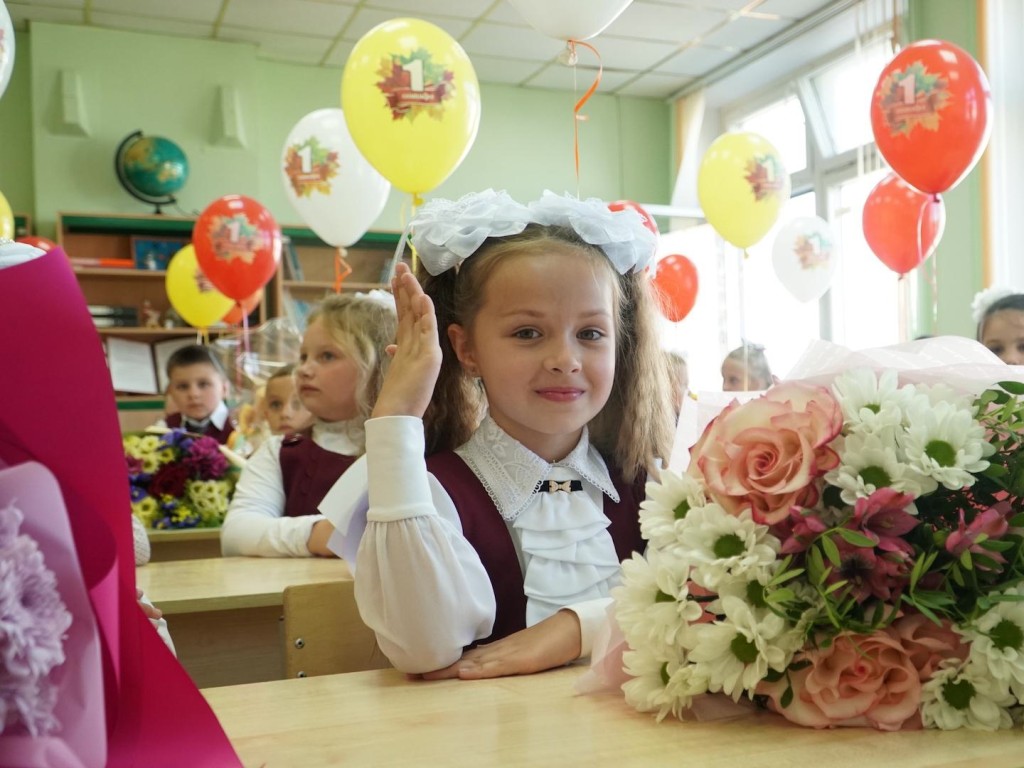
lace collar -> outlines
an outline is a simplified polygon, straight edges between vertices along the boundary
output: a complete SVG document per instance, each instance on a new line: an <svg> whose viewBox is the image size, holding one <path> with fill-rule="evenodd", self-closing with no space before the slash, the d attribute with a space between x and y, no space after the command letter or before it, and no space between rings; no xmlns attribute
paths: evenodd
<svg viewBox="0 0 1024 768"><path fill-rule="evenodd" d="M320 443L325 439L335 444L340 439L351 444L351 455L360 455L365 452L365 428L363 419L355 419L344 421L327 421L316 419L313 425L313 436L316 442Z"/></svg>
<svg viewBox="0 0 1024 768"><path fill-rule="evenodd" d="M577 446L565 458L552 464L535 454L502 430L488 414L467 443L455 450L478 477L505 520L513 522L528 505L539 482L549 479L553 468L562 467L575 472L583 479L596 487L616 502L620 500L603 459L595 447L590 444L588 431L585 427Z"/></svg>

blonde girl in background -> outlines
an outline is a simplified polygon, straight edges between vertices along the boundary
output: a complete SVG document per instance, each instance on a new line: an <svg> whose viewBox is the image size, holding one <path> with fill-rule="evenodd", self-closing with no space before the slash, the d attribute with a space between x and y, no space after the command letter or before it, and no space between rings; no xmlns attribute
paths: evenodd
<svg viewBox="0 0 1024 768"><path fill-rule="evenodd" d="M385 348L393 341L397 322L392 297L381 290L365 294L332 295L324 299L310 314L294 376L299 401L313 418L313 425L296 434L271 436L247 461L220 533L223 555L288 556L333 556L325 545L334 528L316 510L325 493L365 450L364 424L380 389L388 359Z"/></svg>
<svg viewBox="0 0 1024 768"><path fill-rule="evenodd" d="M1024 294L1001 288L991 288L977 294L972 305L973 318L977 325L977 340L987 347L1005 363L1012 365L1024 365Z"/></svg>
<svg viewBox="0 0 1024 768"><path fill-rule="evenodd" d="M728 353L722 364L723 391L755 391L768 390L776 381L772 373L763 346L750 343L745 343Z"/></svg>
<svg viewBox="0 0 1024 768"><path fill-rule="evenodd" d="M527 207L491 190L455 201L430 200L412 222L412 243L426 272L422 287L403 264L392 282L399 315L398 347L367 428L368 520L357 556L356 596L363 619L376 633L380 647L398 669L431 677L475 678L530 673L564 664L588 654L593 634L604 620L609 591L618 581L620 560L643 547L637 513L647 475L670 448L672 417L667 367L656 338L656 313L644 268L654 256L654 239L635 211L610 212L604 203L547 194Z"/></svg>

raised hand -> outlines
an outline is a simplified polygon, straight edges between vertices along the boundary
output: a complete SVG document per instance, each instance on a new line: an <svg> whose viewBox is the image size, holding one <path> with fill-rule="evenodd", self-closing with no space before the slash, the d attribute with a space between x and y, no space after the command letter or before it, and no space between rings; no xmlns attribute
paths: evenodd
<svg viewBox="0 0 1024 768"><path fill-rule="evenodd" d="M440 368L442 356L433 304L405 264L399 263L391 285L396 303L398 322L396 344L388 350L393 357L372 413L373 417L404 415L422 417L430 401Z"/></svg>
<svg viewBox="0 0 1024 768"><path fill-rule="evenodd" d="M567 664L579 658L581 647L581 630L578 617L573 611L563 609L542 622L490 644L477 647L465 652L460 660L446 668L421 675L422 679L431 680L457 678L466 680L530 674Z"/></svg>

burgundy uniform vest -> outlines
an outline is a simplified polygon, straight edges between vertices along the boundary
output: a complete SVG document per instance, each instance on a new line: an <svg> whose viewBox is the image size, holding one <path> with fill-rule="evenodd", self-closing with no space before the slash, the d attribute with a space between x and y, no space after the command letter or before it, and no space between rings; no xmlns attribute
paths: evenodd
<svg viewBox="0 0 1024 768"><path fill-rule="evenodd" d="M488 575L496 598L496 615L492 635L478 643L489 643L526 628L526 598L523 587L523 576L510 532L487 491L469 466L454 452L446 451L427 458L428 468L450 495L458 512L465 536L477 552ZM628 559L633 551L642 552L644 544L640 531L638 509L644 495L644 477L631 485L625 484L616 468L610 467L610 475L622 501L615 503L605 494L603 512L610 522L609 529L619 560Z"/></svg>
<svg viewBox="0 0 1024 768"><path fill-rule="evenodd" d="M318 514L317 506L337 480L354 462L356 457L339 454L323 448L314 442L311 429L303 432L286 436L282 442L279 458L286 501L283 516L294 517Z"/></svg>
<svg viewBox="0 0 1024 768"><path fill-rule="evenodd" d="M223 428L219 428L211 422L207 425L201 434L214 438L222 445L226 445L230 436L237 429L237 424L233 418L229 417L225 422ZM182 428L182 417L181 413L175 413L165 417L164 421L169 428L174 429Z"/></svg>

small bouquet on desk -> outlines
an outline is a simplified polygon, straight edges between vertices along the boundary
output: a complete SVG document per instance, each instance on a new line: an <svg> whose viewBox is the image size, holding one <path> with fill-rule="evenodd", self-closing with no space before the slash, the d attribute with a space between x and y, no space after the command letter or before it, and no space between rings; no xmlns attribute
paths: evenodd
<svg viewBox="0 0 1024 768"><path fill-rule="evenodd" d="M222 523L232 496L242 461L225 449L214 438L193 435L179 428L162 433L148 432L125 434L123 441L129 476L132 510L147 528L162 529L217 527Z"/></svg>
<svg viewBox="0 0 1024 768"><path fill-rule="evenodd" d="M636 709L684 718L712 692L755 701L797 724L812 727L869 726L884 730L918 727L996 729L1020 727L1024 706L1024 371L994 364L987 351L936 338L928 343L845 355L823 348L847 364L802 363L808 377L779 384L755 400L727 405L708 425L692 448L686 472L667 471L648 487L640 518L648 550L624 563L623 584L614 591L614 616L625 640L623 691Z"/></svg>

